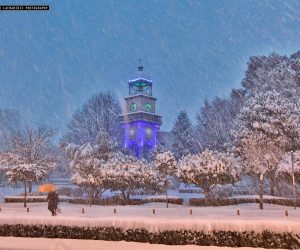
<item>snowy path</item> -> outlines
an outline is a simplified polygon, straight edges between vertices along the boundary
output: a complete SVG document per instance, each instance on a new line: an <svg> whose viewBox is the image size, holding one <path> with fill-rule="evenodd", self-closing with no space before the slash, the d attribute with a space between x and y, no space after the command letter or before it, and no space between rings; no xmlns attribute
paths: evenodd
<svg viewBox="0 0 300 250"><path fill-rule="evenodd" d="M0 237L0 249L13 250L78 250L86 249L93 250L134 250L205 250L251 250L260 250L263 248L237 248L206 246L196 246L192 245L180 246L174 246L151 244L145 243L127 242L121 241L117 242L105 241L81 240L60 239L28 238L4 237Z"/></svg>
<svg viewBox="0 0 300 250"><path fill-rule="evenodd" d="M47 203L32 203L28 204L30 211L28 214L22 203L5 203L0 205L1 209L0 216L0 224L16 224L20 223L25 224L45 224L56 225L60 224L70 226L118 226L125 229L137 229L142 228L154 232L165 230L182 229L201 231L224 230L244 231L251 230L258 232L265 230L277 232L289 232L300 233L300 210L295 210L288 207L289 217L284 216L286 207L266 204L264 210L259 210L257 204L245 204L237 206L217 207L193 207L192 215L190 215L190 208L177 205L170 205L170 208L165 208L165 204L161 203L152 203L141 206L87 206L65 203L61 203L62 213L56 217L52 217L47 209ZM237 208L240 208L240 216L236 216ZM114 214L114 208L116 208L116 214ZM83 207L85 213L81 212ZM155 214L152 213L155 207Z"/></svg>

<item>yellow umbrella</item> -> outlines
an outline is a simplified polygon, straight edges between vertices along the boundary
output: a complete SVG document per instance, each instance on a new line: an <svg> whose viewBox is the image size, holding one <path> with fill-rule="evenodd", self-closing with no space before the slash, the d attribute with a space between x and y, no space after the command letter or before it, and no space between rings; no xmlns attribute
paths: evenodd
<svg viewBox="0 0 300 250"><path fill-rule="evenodd" d="M38 189L39 192L49 192L53 191L57 189L55 185L53 184L42 184L44 185L40 185Z"/></svg>

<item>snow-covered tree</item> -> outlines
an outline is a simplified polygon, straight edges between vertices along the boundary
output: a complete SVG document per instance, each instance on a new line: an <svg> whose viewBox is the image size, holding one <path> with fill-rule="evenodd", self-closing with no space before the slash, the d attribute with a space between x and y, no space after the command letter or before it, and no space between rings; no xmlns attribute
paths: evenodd
<svg viewBox="0 0 300 250"><path fill-rule="evenodd" d="M239 111L242 104L244 100L244 92L241 90L233 90L230 98L226 99L216 98L211 102L206 101L200 111L197 115L197 122L195 130L196 134L196 139L198 150L200 152L206 149L222 151L226 151L228 146L227 146L232 140L232 136L230 132L233 127L233 121L235 117Z"/></svg>
<svg viewBox="0 0 300 250"><path fill-rule="evenodd" d="M0 157L4 157L4 158L8 157L9 162L7 165L4 162L0 163L7 166L3 169L5 170L5 174L8 180L8 183L16 182L20 182L24 184L24 207L28 206L27 205L27 183L31 183L42 180L46 177L49 171L49 166L45 166L36 164L31 164L25 163L21 160L14 156L1 155Z"/></svg>
<svg viewBox="0 0 300 250"><path fill-rule="evenodd" d="M76 112L73 116L68 126L67 134L65 136L62 140L62 144L74 143L78 145L82 145L87 143L96 144L100 134L104 134L108 137L110 141L114 142L119 142L121 132L118 115L121 113L120 105L114 95L109 92L107 93L101 93L94 96L84 104L82 109Z"/></svg>
<svg viewBox="0 0 300 250"><path fill-rule="evenodd" d="M292 96L300 92L299 88L299 84L297 80L297 76L300 72L300 68L296 67L299 63L299 55L295 54L290 58L273 53L268 56L257 56L251 57L247 68L245 77L242 82L242 86L246 89L248 95L252 96L269 91L274 90L286 97Z"/></svg>
<svg viewBox="0 0 300 250"><path fill-rule="evenodd" d="M49 158L48 159L46 155L45 158L33 159L29 161L28 158L16 153L0 153L0 163L4 170L9 183L16 182L20 182L24 184L24 207L28 206L27 205L27 187L29 183L33 183L37 181L43 180L48 174L52 170L56 167L56 162L53 158Z"/></svg>
<svg viewBox="0 0 300 250"><path fill-rule="evenodd" d="M166 151L164 152L160 152L155 155L153 163L154 168L158 173L159 178L166 193L167 206L168 208L168 191L170 179L173 176L175 176L177 169L176 171L177 164L176 160L172 153L170 151Z"/></svg>
<svg viewBox="0 0 300 250"><path fill-rule="evenodd" d="M188 116L187 112L183 111L181 111L178 116L174 124L172 131L174 135L174 142L173 144L174 156L178 159L185 155L192 153L195 151L195 145L193 129L192 124Z"/></svg>
<svg viewBox="0 0 300 250"><path fill-rule="evenodd" d="M56 155L56 148L52 144L51 140L55 134L54 130L45 126L39 126L36 128L27 125L22 129L20 129L11 137L10 142L9 152L14 154L25 164L34 164L38 166L48 166L49 171L53 169L57 162ZM30 181L27 183L29 187L29 192L33 191L32 190L32 182Z"/></svg>
<svg viewBox="0 0 300 250"><path fill-rule="evenodd" d="M260 196L262 201L263 182L267 174L271 178L272 188L272 192L274 192L274 181L277 164L281 157L284 151L288 151L299 145L300 134L299 123L300 115L299 104L295 103L286 97L273 90L257 94L247 100L237 117L235 121L235 129L232 131L235 138L235 150L245 162L249 172L255 173L259 175L261 190ZM262 202L260 205L263 208Z"/></svg>
<svg viewBox="0 0 300 250"><path fill-rule="evenodd" d="M91 145L90 143L80 145L73 144L69 144L64 148L67 154L69 159L69 165L72 173L71 180L75 185L77 185L87 192L89 199L90 206L94 198L99 198L104 191L108 188L108 182L106 173L105 164L108 159L108 155L106 154L106 150L102 151L102 148L97 145Z"/></svg>
<svg viewBox="0 0 300 250"><path fill-rule="evenodd" d="M43 179L50 171L54 169L57 163L55 149L51 144L51 140L55 132L51 129L41 126L37 128L33 128L27 125L24 129L20 130L11 137L9 151L1 153L1 163L4 167L5 173L8 178L9 182L21 181L24 185L25 191L25 197L24 206L26 206L27 186L29 187L29 192L31 192L32 184L34 182Z"/></svg>
<svg viewBox="0 0 300 250"><path fill-rule="evenodd" d="M130 198L131 193L135 190L144 188L146 189L154 186L156 181L155 178L156 176L154 171L145 162L134 157L118 153L109 159L106 163L106 174L110 184L113 190L120 190L123 197L128 203Z"/></svg>
<svg viewBox="0 0 300 250"><path fill-rule="evenodd" d="M181 180L187 183L195 184L197 186L202 188L204 192L206 198L210 196L210 191L214 185L219 184L223 185L233 183L237 177L237 173L236 169L238 164L236 160L232 155L215 151L206 150L201 153L186 156L181 159L178 164L179 165L177 175Z"/></svg>

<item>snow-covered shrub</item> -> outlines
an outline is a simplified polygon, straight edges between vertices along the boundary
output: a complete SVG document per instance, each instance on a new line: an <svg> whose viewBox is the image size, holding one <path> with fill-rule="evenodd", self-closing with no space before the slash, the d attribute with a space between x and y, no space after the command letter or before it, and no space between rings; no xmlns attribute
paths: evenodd
<svg viewBox="0 0 300 250"><path fill-rule="evenodd" d="M129 200L130 196L134 190L143 189L150 189L157 185L157 173L148 165L145 162L134 157L119 153L116 154L107 161L105 165L105 174L109 184L113 190L121 191L122 195L124 199Z"/></svg>
<svg viewBox="0 0 300 250"><path fill-rule="evenodd" d="M87 193L92 203L92 199L99 198L104 191L108 188L108 183L105 166L105 161L102 156L101 151L99 153L99 149L98 145L92 145L89 143L81 145L69 144L64 148L67 154L70 161L69 164L72 173L71 180L72 182L80 187L87 192Z"/></svg>
<svg viewBox="0 0 300 250"><path fill-rule="evenodd" d="M243 198L238 198L231 197L227 198L190 198L189 201L189 205L192 206L208 207L211 206L228 206L241 204L250 203L260 203L260 199L255 197L251 198L252 197L248 198L247 197ZM293 207L294 203L293 199L279 198L265 198L264 201L267 204L279 205L284 206L288 206ZM296 206L300 208L300 199L296 199Z"/></svg>
<svg viewBox="0 0 300 250"><path fill-rule="evenodd" d="M218 152L214 151L206 150L201 153L193 155L188 155L182 158L179 162L179 166L177 176L183 181L187 183L191 183L196 185L202 188L204 192L206 197L210 197L210 192L212 187L217 184L226 184L233 183L237 175L236 167L237 163L234 157L228 154Z"/></svg>
<svg viewBox="0 0 300 250"><path fill-rule="evenodd" d="M210 196L213 198L225 198L229 197L233 195L233 188L231 184L222 185L218 184L213 186L210 192Z"/></svg>

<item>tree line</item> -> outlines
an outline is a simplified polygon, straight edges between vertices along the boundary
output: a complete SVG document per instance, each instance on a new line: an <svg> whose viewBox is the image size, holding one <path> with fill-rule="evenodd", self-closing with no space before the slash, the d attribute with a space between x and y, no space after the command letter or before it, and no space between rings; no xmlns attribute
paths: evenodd
<svg viewBox="0 0 300 250"><path fill-rule="evenodd" d="M299 154L300 130L300 51L288 57L275 54L251 57L240 88L232 90L227 98L216 97L212 100L205 100L196 116L196 124L192 123L186 111L181 111L175 121L172 131L174 138L172 152L158 148L153 154L153 160L147 162L128 155L123 149L121 144L123 136L118 116L121 112L121 107L115 96L110 92L95 95L85 103L81 109L74 113L68 125L66 134L61 138L59 147L54 147L51 141L56 131L43 125L35 127L26 125L11 126L19 123L17 114L7 110L0 110L0 116L4 117L0 126L0 133L2 150L0 161L10 182L19 181L30 187L33 182L43 179L53 168L59 164L58 155L63 153L71 173L71 181L85 190L90 198L98 198L107 188L121 191L124 199L128 199L133 190L143 188L150 188L154 190L167 190L170 177L174 176L187 183L192 183L202 188L206 196L209 197L211 188L217 184L233 183L245 175L255 176L259 180L261 201L262 200L265 180L269 180L271 184L271 194L275 196L275 181L280 176L296 185L300 171Z"/></svg>

